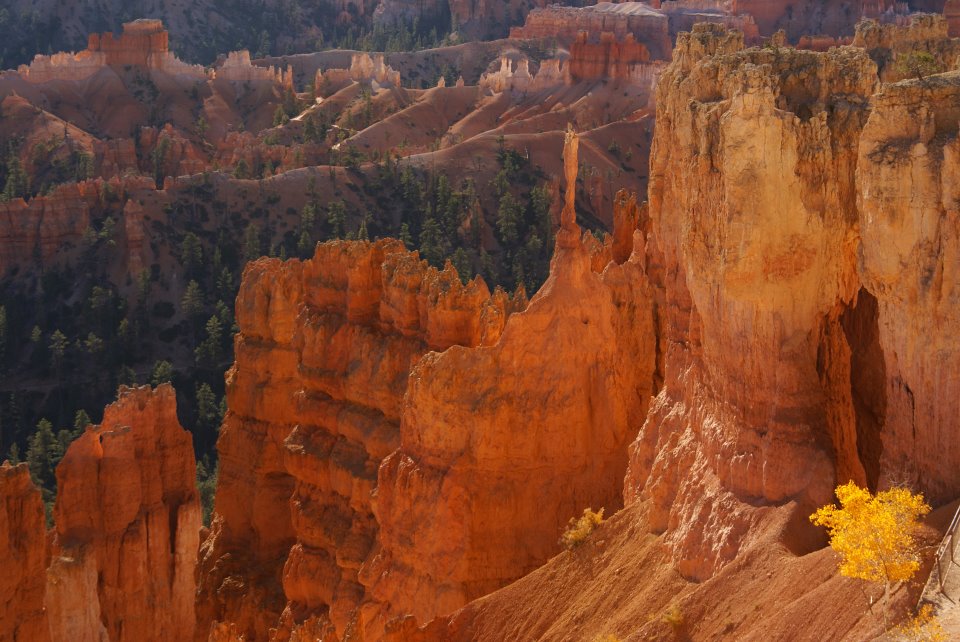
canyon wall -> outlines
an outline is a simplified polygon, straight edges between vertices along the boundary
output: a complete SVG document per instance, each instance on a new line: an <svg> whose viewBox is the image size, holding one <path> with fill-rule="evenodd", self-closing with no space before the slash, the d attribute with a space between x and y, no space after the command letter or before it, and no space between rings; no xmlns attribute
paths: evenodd
<svg viewBox="0 0 960 642"><path fill-rule="evenodd" d="M263 640L283 612L283 633L311 625L311 617L328 614L342 634L366 594L357 575L378 534L371 496L380 462L399 446L400 406L411 368L427 351L496 342L507 316L517 305L500 292L492 296L480 280L462 286L453 269L437 272L392 240L373 244L341 242L320 245L311 261L258 261L246 269L237 304L236 362L227 379L228 412L219 438L220 474L211 534L203 546L200 574L201 638L211 623L233 626L253 639Z"/></svg>
<svg viewBox="0 0 960 642"><path fill-rule="evenodd" d="M651 155L650 206L656 248L662 262L664 384L631 451L631 467L624 486L627 502L652 499L651 528L667 532L678 568L688 578L705 579L735 557L758 514L751 505L797 503L801 512L831 500L835 480L875 481L877 464L864 449L876 436L860 433L851 387L851 344L866 337L850 337L843 324L859 293L856 253L857 192L854 177L858 143L876 81L876 67L862 49L844 48L825 54L789 49L743 49L742 35L715 25L697 25L692 33L680 34L671 65L662 73L657 92L657 126Z"/></svg>
<svg viewBox="0 0 960 642"><path fill-rule="evenodd" d="M46 616L43 609L45 590L45 571L47 564L47 542L44 535L45 527L44 507L39 489L32 483L27 464L12 466L6 461L0 467L0 559L4 560L4 569L0 576L0 640L11 642L47 642L49 638Z"/></svg>
<svg viewBox="0 0 960 642"><path fill-rule="evenodd" d="M874 296L878 319L877 338L883 356L871 386L880 427L879 459L884 472L891 481L902 481L923 489L934 504L953 500L960 492L960 450L956 437L960 428L960 342L956 330L960 321L960 293L957 273L960 248L960 145L957 132L960 124L960 72L884 85L873 99L873 110L861 136L857 172L858 199L862 245L861 277L865 288Z"/></svg>
<svg viewBox="0 0 960 642"><path fill-rule="evenodd" d="M200 528L200 508L195 483L195 465L191 435L178 424L174 390L167 384L158 387L120 388L117 401L106 408L102 424L87 429L68 449L56 471L58 490L54 514L55 525L51 566L47 572L46 607L52 639L77 641L192 640L194 631L195 572ZM33 536L43 537L42 529Z"/></svg>

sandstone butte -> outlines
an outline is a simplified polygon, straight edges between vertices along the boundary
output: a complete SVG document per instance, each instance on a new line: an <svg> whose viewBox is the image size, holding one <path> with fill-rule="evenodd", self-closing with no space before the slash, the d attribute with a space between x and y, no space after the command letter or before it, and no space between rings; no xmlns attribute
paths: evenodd
<svg viewBox="0 0 960 642"><path fill-rule="evenodd" d="M228 376L228 411L218 445L221 461L214 522L199 552L195 630L192 576L200 529L189 437L176 423L171 389L129 391L69 451L57 472L60 486L45 599L52 639L334 640L494 640L535 638L557 620L591 640L607 619L631 635L676 594L691 616L694 640L735 634L774 640L802 627L821 639L874 637L879 625L850 583L841 584L821 537L805 520L814 507L830 501L835 482L851 479L875 488L907 480L937 506L960 496L960 402L957 277L960 71L880 86L876 65L863 48L845 47L823 53L785 48L744 49L742 34L706 24L682 35L657 88L657 125L651 157L648 209L621 194L608 244L580 234L574 213L577 137L569 135L565 148L566 195L550 278L529 303L490 292L479 279L462 286L453 270L434 271L395 241L329 243L307 261L259 260L246 268L237 307L236 363ZM37 614L36 570L44 567L45 547L21 535L42 528L40 508L21 468L3 468L6 537L0 539L19 559L16 584L0 584L5 612ZM585 505L613 511L625 507L582 553L558 553L557 534ZM764 619L737 611L737 621L723 621L723 612L750 597L741 587L778 594ZM620 591L569 592L593 572Z"/></svg>

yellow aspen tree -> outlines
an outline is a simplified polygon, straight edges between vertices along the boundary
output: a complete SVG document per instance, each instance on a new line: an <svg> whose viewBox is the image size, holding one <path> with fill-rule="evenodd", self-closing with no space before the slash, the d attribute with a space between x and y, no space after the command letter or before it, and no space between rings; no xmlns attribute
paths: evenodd
<svg viewBox="0 0 960 642"><path fill-rule="evenodd" d="M812 522L827 529L830 539L830 545L841 557L839 569L843 576L884 584L884 599L893 584L910 579L920 568L919 547L915 538L920 518L932 510L921 495L904 488L892 488L875 495L851 482L837 487L836 494L840 506L830 505L822 507L809 517Z"/></svg>

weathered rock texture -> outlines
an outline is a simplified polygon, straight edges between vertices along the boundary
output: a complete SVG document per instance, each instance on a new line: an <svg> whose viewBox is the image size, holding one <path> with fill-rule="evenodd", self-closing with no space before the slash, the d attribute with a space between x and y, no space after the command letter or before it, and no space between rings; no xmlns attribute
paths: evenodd
<svg viewBox="0 0 960 642"><path fill-rule="evenodd" d="M404 404L399 449L380 466L375 514L381 526L379 548L360 572L376 602L366 612L369 639L378 639L376 620L411 614L421 622L448 612L533 570L558 551L557 536L568 519L587 505L612 511L621 506L620 477L625 468L625 447L645 414L653 388L656 349L650 289L640 264L601 261L602 273L593 270L594 259L574 221L573 200L577 164L576 137L568 134L565 158L568 192L550 277L526 310L511 317L498 344L474 349L456 347L424 357L414 370ZM628 225L637 221L635 202L625 199L618 204Z"/></svg>
<svg viewBox="0 0 960 642"><path fill-rule="evenodd" d="M913 14L905 24L884 24L874 20L865 20L858 23L852 44L866 49L878 66L880 79L885 82L892 82L917 76L918 72L923 75L955 69L960 58L960 40L948 36L948 22L943 16L932 14ZM919 65L910 58L920 52L927 53L933 57L927 65Z"/></svg>
<svg viewBox="0 0 960 642"><path fill-rule="evenodd" d="M57 470L58 494L55 509L53 559L47 575L46 606L53 640L90 640L116 642L140 640L192 640L195 622L195 574L200 526L200 510L195 483L195 464L191 436L178 424L174 390L167 384L156 388L121 388L117 402L106 407L102 424L91 427L69 447ZM42 537L42 529L34 536Z"/></svg>
<svg viewBox="0 0 960 642"><path fill-rule="evenodd" d="M342 633L366 594L356 575L378 535L370 499L380 462L399 445L400 407L410 369L429 349L444 350L452 345L475 346L496 341L514 304L501 293L491 295L481 280L462 286L453 269L438 273L394 241L375 243L333 243L320 246L310 261L259 261L246 269L237 307L236 364L227 377L228 412L218 445L221 464L212 535L204 544L201 572L201 634L214 621L233 623L251 639L263 640L284 609L284 632L329 608L331 618Z"/></svg>
<svg viewBox="0 0 960 642"><path fill-rule="evenodd" d="M582 31L592 35L595 40L603 31L613 34L616 39L623 40L630 36L646 47L655 59L669 59L671 43L667 16L653 8L648 3L634 2L615 3L601 2L591 6L580 8L551 5L542 9L535 9L528 14L526 22L522 27L514 27L511 31L510 38L554 38L566 47L576 41Z"/></svg>
<svg viewBox="0 0 960 642"><path fill-rule="evenodd" d="M657 126L651 160L650 210L663 273L662 345L665 383L635 444L625 490L627 501L652 498L651 525L656 531L668 530L678 568L688 577L704 579L735 557L757 514L749 504L798 502L803 506L829 502L835 479L866 482L875 465L859 448L873 436L860 434L851 389L851 343L866 339L866 328L846 332L844 313L854 306L859 287L856 269L856 189L854 178L858 142L876 80L875 66L863 50L848 47L824 54L787 49L742 49L742 37L714 25L702 25L679 37L672 64L662 74L657 93Z"/></svg>
<svg viewBox="0 0 960 642"><path fill-rule="evenodd" d="M882 473L889 478L914 482L935 503L948 501L960 494L960 449L956 437L960 428L960 343L956 330L960 321L960 300L957 271L960 248L960 141L957 134L960 123L960 72L885 85L873 99L873 110L863 132L858 157L857 179L862 255L861 276L864 287L872 294L879 356L871 365L868 398L881 441L876 447Z"/></svg>
<svg viewBox="0 0 960 642"><path fill-rule="evenodd" d="M3 571L0 575L0 640L11 642L45 642L50 639L43 605L45 590L45 571L47 563L47 544L45 536L44 508L40 492L31 480L27 464L11 466L5 461L0 468L0 557L3 561Z"/></svg>

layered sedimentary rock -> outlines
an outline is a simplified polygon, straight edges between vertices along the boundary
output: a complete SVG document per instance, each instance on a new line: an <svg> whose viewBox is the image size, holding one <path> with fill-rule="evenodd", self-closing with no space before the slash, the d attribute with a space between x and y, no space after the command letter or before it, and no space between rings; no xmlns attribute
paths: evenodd
<svg viewBox="0 0 960 642"><path fill-rule="evenodd" d="M199 79L207 78L207 71L201 65L190 65L179 60L169 49L169 37L161 21L143 19L123 24L123 33L119 37L109 32L89 35L87 50L75 54L61 53L50 56L37 55L30 65L21 65L17 71L24 79L32 83L41 83L57 80L81 80L88 78L107 66L133 66L162 71L169 74L190 76Z"/></svg>
<svg viewBox="0 0 960 642"><path fill-rule="evenodd" d="M960 39L951 38L948 34L948 21L943 16L932 14L913 15L903 24L884 24L874 20L865 20L858 23L852 44L867 50L878 66L880 79L885 83L955 69L960 58ZM930 55L932 59L927 62L916 59L919 52Z"/></svg>
<svg viewBox="0 0 960 642"><path fill-rule="evenodd" d="M44 534L45 526L44 509L40 492L31 480L27 465L10 466L7 461L0 468L0 559L4 560L4 569L0 576L0 639L11 642L45 642L50 639L43 605L45 590L45 571L47 564L47 543Z"/></svg>
<svg viewBox="0 0 960 642"><path fill-rule="evenodd" d="M570 53L566 69L569 82L574 83L586 80L610 79L641 83L648 82L651 87L657 65L650 65L650 52L644 44L636 42L632 34L628 34L623 40L617 40L613 33L602 33L599 42L592 42L584 32L570 45Z"/></svg>
<svg viewBox="0 0 960 642"><path fill-rule="evenodd" d="M200 510L195 483L195 466L191 435L178 424L174 390L167 384L156 388L121 388L116 402L105 409L103 423L91 427L69 447L57 470L58 495L54 513L55 527L52 560L47 576L46 607L53 639L120 642L138 640L190 640L194 633L195 568L199 543Z"/></svg>
<svg viewBox="0 0 960 642"><path fill-rule="evenodd" d="M114 178L109 181L98 179L62 185L47 195L33 198L28 202L18 199L0 204L0 274L4 274L19 266L36 265L51 267L60 263L61 254L66 247L78 246L91 224L91 212L100 200L105 188L121 196L129 189L153 187L151 178L132 176L122 180Z"/></svg>
<svg viewBox="0 0 960 642"><path fill-rule="evenodd" d="M363 632L372 639L380 638L380 623L411 613L420 623L449 612L533 570L558 551L557 536L568 519L587 506L613 511L621 506L621 476L625 468L625 448L645 414L653 389L656 350L651 292L640 262L599 262L603 272L594 271L595 258L580 236L573 212L577 164L576 137L569 134L565 154L567 197L550 276L524 312L511 316L497 345L472 349L456 347L424 357L414 369L403 408L399 449L380 466L375 511L380 527L379 546L361 570L361 578L375 600L364 609ZM616 218L630 225L636 223L636 205L626 198L619 203L625 214ZM617 256L629 254L619 241Z"/></svg>
<svg viewBox="0 0 960 642"><path fill-rule="evenodd" d="M411 368L427 351L495 342L515 305L501 293L492 296L479 279L463 287L453 270L436 272L394 240L375 243L337 243L318 246L316 255L309 261L260 261L246 268L237 306L236 362L227 379L228 412L217 447L222 461L211 537L204 543L200 593L202 637L212 621L219 632L232 626L252 639L265 639L269 628L276 627L282 610L281 636L298 635L320 615L331 618L342 634L366 594L356 575L378 535L370 497L381 461L398 447L401 403Z"/></svg>
<svg viewBox="0 0 960 642"><path fill-rule="evenodd" d="M960 400L956 394L960 380L960 341L955 330L960 322L957 267L960 248L960 142L958 138L960 87L960 72L885 85L873 99L873 110L862 134L857 169L862 251L861 276L864 288L871 294L878 352L866 396L880 441L876 448L882 473L890 480L908 482L924 490L934 503L952 500L960 491L960 450L956 438L960 425Z"/></svg>
<svg viewBox="0 0 960 642"><path fill-rule="evenodd" d="M536 9L530 12L524 25L511 30L510 38L554 38L566 46L577 40L581 31L596 36L604 32L612 33L617 40L624 40L629 36L646 47L654 59L669 59L671 45L668 17L646 3L636 2L613 3L609 2L600 2L595 5L579 8L551 5L542 9Z"/></svg>
<svg viewBox="0 0 960 642"><path fill-rule="evenodd" d="M845 47L826 54L788 49L742 49L742 36L713 25L701 25L679 38L672 63L663 73L657 91L657 127L651 156L650 211L658 252L650 256L662 268L664 383L634 447L625 489L626 500L652 499L651 526L667 532L679 570L688 577L704 579L735 557L758 513L750 504L797 502L802 508L830 501L834 480L868 482L876 471L868 449L874 437L861 431L850 364L868 351L869 317L857 328L852 315L859 288L856 254L857 193L854 178L858 143L876 81L876 67L863 50Z"/></svg>

